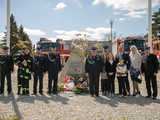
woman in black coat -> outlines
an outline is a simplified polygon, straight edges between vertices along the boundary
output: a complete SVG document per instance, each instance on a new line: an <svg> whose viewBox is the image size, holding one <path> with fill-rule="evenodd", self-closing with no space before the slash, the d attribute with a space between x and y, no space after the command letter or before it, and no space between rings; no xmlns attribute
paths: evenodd
<svg viewBox="0 0 160 120"><path fill-rule="evenodd" d="M112 97L114 97L115 91L115 83L114 85L116 70L116 64L117 66L115 59L114 61L114 57L112 53L109 53L109 58L107 62L106 63L106 70L108 78L109 88L109 94L110 92L109 96Z"/></svg>

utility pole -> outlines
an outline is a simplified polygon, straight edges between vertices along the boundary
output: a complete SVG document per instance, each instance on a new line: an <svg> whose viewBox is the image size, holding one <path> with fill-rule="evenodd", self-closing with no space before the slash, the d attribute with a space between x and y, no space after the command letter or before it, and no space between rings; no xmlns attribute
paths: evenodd
<svg viewBox="0 0 160 120"><path fill-rule="evenodd" d="M10 53L10 0L7 0L7 46L9 47L8 52L9 55Z"/></svg>
<svg viewBox="0 0 160 120"><path fill-rule="evenodd" d="M111 33L111 40L112 42L113 35L112 30L114 21L112 20L110 21Z"/></svg>
<svg viewBox="0 0 160 120"><path fill-rule="evenodd" d="M152 52L152 0L148 0L148 45L150 48L150 52Z"/></svg>

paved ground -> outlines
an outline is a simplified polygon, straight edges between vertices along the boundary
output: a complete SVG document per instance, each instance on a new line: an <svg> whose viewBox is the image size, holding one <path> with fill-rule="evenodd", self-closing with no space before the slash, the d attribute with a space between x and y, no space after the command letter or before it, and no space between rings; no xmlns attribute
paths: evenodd
<svg viewBox="0 0 160 120"><path fill-rule="evenodd" d="M98 97L91 97L88 95L74 95L73 93L63 92L57 95L52 95L50 96L46 94L47 88L47 77L45 78L44 83L44 90L45 92L43 96L38 95L36 96L18 96L16 95L17 89L16 84L17 86L16 78L16 74L15 72L12 76L13 80L12 79L13 87L13 95L9 96L8 97L6 93L4 96L0 96L0 115L1 117L5 116L16 115L23 120L160 120L160 94L159 92L158 99L156 100L149 99L142 97L146 95L145 83L144 80L140 86L140 87L142 94L142 96L136 97L132 97L132 96L125 98L116 97L112 98L102 96ZM160 92L160 73L158 76L158 89ZM33 84L33 80L31 80L30 83L30 88L32 89ZM116 83L116 92L117 90L117 81ZM130 81L131 88L132 90L132 85Z"/></svg>

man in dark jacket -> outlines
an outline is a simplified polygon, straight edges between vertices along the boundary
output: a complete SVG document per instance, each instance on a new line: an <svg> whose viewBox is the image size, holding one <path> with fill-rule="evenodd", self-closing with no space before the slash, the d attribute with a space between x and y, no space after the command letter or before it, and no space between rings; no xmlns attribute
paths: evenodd
<svg viewBox="0 0 160 120"><path fill-rule="evenodd" d="M46 71L46 57L44 55L40 55L40 50L39 52L37 49L36 54L33 58L33 67L31 68L33 68L32 72L33 72L34 79L33 94L36 95L37 93L37 85L39 79L39 92L42 96L43 94L43 78L44 74Z"/></svg>
<svg viewBox="0 0 160 120"><path fill-rule="evenodd" d="M96 47L92 47L91 50L91 55L87 57L85 65L85 68L86 76L90 77L89 78L89 89L91 96L94 96L94 93L98 98L99 94L99 78L100 74L102 71L102 60L100 56L98 55L97 54L97 49Z"/></svg>
<svg viewBox="0 0 160 120"><path fill-rule="evenodd" d="M0 55L0 75L1 85L0 94L4 94L5 79L5 76L7 80L7 84L8 90L7 88L8 94L10 94L12 90L11 77L11 72L13 72L14 66L13 60L11 56L9 55L8 54L8 47L4 47L3 49L3 53L4 54Z"/></svg>
<svg viewBox="0 0 160 120"><path fill-rule="evenodd" d="M124 62L127 66L127 70L129 71L131 62L130 63L130 58L128 53L124 51L124 45L123 44L119 46L118 51L119 52L116 56L115 58L117 65L119 63L119 59L122 58L123 58ZM128 94L129 96L130 94L130 88L128 76L128 72L127 74L127 78L126 76L125 84ZM123 94L122 93L122 87L121 82L118 81L119 89L119 95Z"/></svg>
<svg viewBox="0 0 160 120"><path fill-rule="evenodd" d="M155 99L156 99L158 91L157 88L157 76L159 64L157 57L155 54L150 53L149 47L148 46L145 50L145 55L142 61L142 73L144 74L146 83L147 92L148 96L145 97L150 98L152 95L154 100ZM152 84L153 93L153 95L151 91L151 86Z"/></svg>
<svg viewBox="0 0 160 120"><path fill-rule="evenodd" d="M48 79L49 79L48 82L48 94L54 93L52 94L57 94L57 90L58 78L58 74L61 70L61 65L60 54L58 53L56 53L56 48L52 48L51 51L52 52L48 54L47 59L47 63Z"/></svg>

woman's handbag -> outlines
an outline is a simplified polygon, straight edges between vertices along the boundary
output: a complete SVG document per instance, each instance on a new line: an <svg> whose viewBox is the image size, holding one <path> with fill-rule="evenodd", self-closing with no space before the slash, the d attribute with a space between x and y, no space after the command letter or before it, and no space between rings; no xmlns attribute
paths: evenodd
<svg viewBox="0 0 160 120"><path fill-rule="evenodd" d="M142 77L138 78L140 77L136 77L135 79L138 83L142 83ZM140 74L140 76L141 76L141 75Z"/></svg>
<svg viewBox="0 0 160 120"><path fill-rule="evenodd" d="M142 83L142 78L141 80L142 76L141 78L140 71L136 71L136 70L137 69L131 68L130 73L133 78L134 76L134 80L139 83ZM140 74L140 76L140 78L137 77L139 77L139 76Z"/></svg>
<svg viewBox="0 0 160 120"><path fill-rule="evenodd" d="M138 77L140 74L140 72L138 71L135 70L137 69L131 68L130 73L132 75Z"/></svg>

